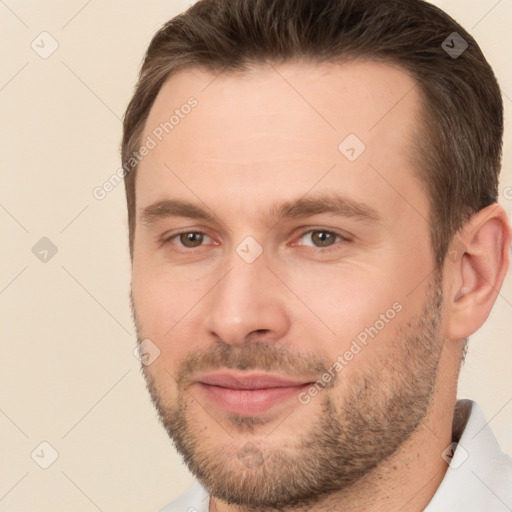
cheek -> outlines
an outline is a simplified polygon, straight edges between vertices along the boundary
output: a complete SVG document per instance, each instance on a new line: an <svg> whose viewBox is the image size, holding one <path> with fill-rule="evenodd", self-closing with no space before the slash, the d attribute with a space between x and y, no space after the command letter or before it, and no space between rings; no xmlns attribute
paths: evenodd
<svg viewBox="0 0 512 512"><path fill-rule="evenodd" d="M180 279L172 278L172 274L160 272L148 265L143 269L134 265L132 277L132 292L137 316L142 332L140 334L151 339L153 337L157 340L163 340L171 336L190 307L189 304L194 291Z"/></svg>
<svg viewBox="0 0 512 512"><path fill-rule="evenodd" d="M200 309L199 302L205 291L189 277L186 272L169 271L154 265L143 265L139 263L134 263L132 278L132 292L140 329L139 336L150 339L160 349L160 356L147 368L147 372L164 381L175 376L179 363L190 351L193 340L196 346L203 341L198 330L197 317L194 313L194 308Z"/></svg>
<svg viewBox="0 0 512 512"><path fill-rule="evenodd" d="M297 302L297 306L304 314L319 319L315 324L324 329L326 334L336 340L337 348L342 348L360 333L380 319L380 315L391 309L389 316L395 317L397 306L393 310L393 305L401 301L400 281L396 279L390 280L385 272L364 266L351 265L338 267L332 266L298 275L289 275L290 287L304 304ZM297 318L304 318L301 314Z"/></svg>

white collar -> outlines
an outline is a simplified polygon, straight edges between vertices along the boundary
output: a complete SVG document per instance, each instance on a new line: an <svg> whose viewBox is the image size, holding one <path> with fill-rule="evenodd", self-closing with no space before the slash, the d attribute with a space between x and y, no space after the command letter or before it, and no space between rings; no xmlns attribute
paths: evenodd
<svg viewBox="0 0 512 512"><path fill-rule="evenodd" d="M476 402L464 399L457 402L455 413L454 430L454 436L458 441L449 467L441 483L431 501L424 512L512 512L512 459L502 452L480 408Z"/></svg>

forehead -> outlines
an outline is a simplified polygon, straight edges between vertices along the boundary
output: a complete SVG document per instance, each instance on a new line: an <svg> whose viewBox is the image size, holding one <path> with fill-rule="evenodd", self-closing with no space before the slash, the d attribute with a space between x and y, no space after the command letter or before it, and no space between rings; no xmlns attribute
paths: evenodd
<svg viewBox="0 0 512 512"><path fill-rule="evenodd" d="M346 133L355 133L368 144L386 137L390 127L403 132L411 132L413 121L419 112L419 90L417 82L401 68L386 63L356 60L337 64L333 63L316 64L301 62L252 67L242 72L215 72L194 68L177 71L163 84L149 114L144 131L148 135L162 122L168 121L174 110L180 110L192 96L198 101L198 107L193 109L194 115L178 129L172 131L172 138L177 143L190 134L185 126L197 131L199 124L216 144L223 137L223 133L234 127L254 130L272 127L274 133L279 131L313 141L321 137L335 142ZM301 124L289 124L290 120L301 120ZM238 148L231 148L231 154ZM253 133L261 137L263 133Z"/></svg>
<svg viewBox="0 0 512 512"><path fill-rule="evenodd" d="M137 204L160 200L172 190L190 195L190 189L207 197L214 191L217 197L235 192L252 193L256 202L265 197L303 194L317 183L321 186L343 188L360 200L373 193L376 203L396 202L398 196L409 197L409 202L424 203L424 193L412 163L413 142L419 125L420 103L418 85L404 70L384 63L360 61L337 64L316 64L300 62L254 67L245 72L216 73L196 68L181 70L170 77L161 88L147 119L141 142L151 139L155 145L140 164L137 180ZM323 178L334 165L336 170Z"/></svg>

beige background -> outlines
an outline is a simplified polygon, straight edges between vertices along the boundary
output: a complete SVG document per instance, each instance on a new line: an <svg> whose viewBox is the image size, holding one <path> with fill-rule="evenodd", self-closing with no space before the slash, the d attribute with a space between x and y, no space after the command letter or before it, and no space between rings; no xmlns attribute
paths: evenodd
<svg viewBox="0 0 512 512"><path fill-rule="evenodd" d="M119 0L17 1L0 1L0 33L3 39L0 75L1 157L0 219L3 235L0 281L1 333L0 427L1 435L0 511L152 511L183 491L192 481L157 420L134 354L135 340L129 309L129 264L124 189L118 185L102 202L92 197L93 188L105 182L119 167L120 120L133 88L141 59L153 33L162 23L190 5L186 0L123 1ZM487 324L471 339L470 350L461 378L460 396L478 400L504 450L512 454L512 278L510 274ZM512 69L510 65L512 0L447 0L437 2L474 34L497 73L504 93L507 121L501 203L512 214L512 193L506 199L504 190L512 185ZM48 237L59 251L45 263L36 258L31 249L43 237ZM50 449L37 446L47 440L60 455L48 469L41 469L30 455L40 462L49 461ZM60 47L45 60L31 48L32 40L40 52L51 47L49 36L37 36L46 30Z"/></svg>

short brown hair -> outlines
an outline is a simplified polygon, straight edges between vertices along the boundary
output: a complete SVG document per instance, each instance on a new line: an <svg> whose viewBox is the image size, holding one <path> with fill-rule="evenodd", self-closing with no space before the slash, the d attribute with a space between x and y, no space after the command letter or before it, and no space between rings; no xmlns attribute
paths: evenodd
<svg viewBox="0 0 512 512"><path fill-rule="evenodd" d="M128 210L131 257L133 253L136 208L135 187L136 165L129 166L131 155L137 150L148 114L163 83L178 69L199 68L214 72L243 71L256 64L302 61L317 63L357 59L377 60L400 66L418 82L421 100L423 129L416 145L415 162L430 199L430 235L437 269L441 268L453 237L471 215L497 200L503 136L503 105L499 86L492 70L474 39L458 24L439 8L421 0L202 0L168 22L155 34L146 54L135 91L124 117L122 154ZM451 54L445 49L454 46L453 32L467 49L460 55Z"/></svg>

